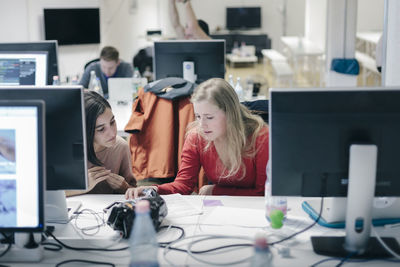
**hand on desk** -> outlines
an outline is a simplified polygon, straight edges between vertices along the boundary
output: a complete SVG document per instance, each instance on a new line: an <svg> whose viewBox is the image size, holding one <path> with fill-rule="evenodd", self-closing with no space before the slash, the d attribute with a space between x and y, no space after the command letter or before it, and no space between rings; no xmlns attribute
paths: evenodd
<svg viewBox="0 0 400 267"><path fill-rule="evenodd" d="M128 188L125 194L125 198L128 199L133 199L138 197L142 195L143 195L143 190L150 188L154 189L157 193L158 189L157 186L139 186L141 187L132 188Z"/></svg>
<svg viewBox="0 0 400 267"><path fill-rule="evenodd" d="M205 185L201 187L199 191L199 195L212 195L212 192L215 186L216 185Z"/></svg>

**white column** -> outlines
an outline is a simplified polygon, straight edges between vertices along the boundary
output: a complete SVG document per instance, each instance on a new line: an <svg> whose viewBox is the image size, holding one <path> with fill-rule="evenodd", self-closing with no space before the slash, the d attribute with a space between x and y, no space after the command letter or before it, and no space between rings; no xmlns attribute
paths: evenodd
<svg viewBox="0 0 400 267"><path fill-rule="evenodd" d="M400 85L400 77L399 73L400 63L400 15L400 1L396 0L385 0L384 30L383 35L382 46L383 50L382 65L382 84L385 86L396 86Z"/></svg>
<svg viewBox="0 0 400 267"><path fill-rule="evenodd" d="M357 0L328 0L327 9L326 59L326 69L325 73L326 77L326 87L339 86L356 86L357 82L357 76L353 75L341 74L330 70L332 58L355 58L355 40L357 16Z"/></svg>

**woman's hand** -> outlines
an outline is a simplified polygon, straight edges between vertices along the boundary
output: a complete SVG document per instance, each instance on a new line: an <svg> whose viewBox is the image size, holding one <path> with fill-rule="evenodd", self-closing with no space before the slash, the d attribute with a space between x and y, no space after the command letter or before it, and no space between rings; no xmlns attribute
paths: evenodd
<svg viewBox="0 0 400 267"><path fill-rule="evenodd" d="M216 185L205 185L201 187L199 191L199 195L212 195L212 192L215 186Z"/></svg>
<svg viewBox="0 0 400 267"><path fill-rule="evenodd" d="M106 168L99 166L95 166L97 167L93 167L88 170L88 192L92 190L97 184L107 179L112 171L105 169Z"/></svg>
<svg viewBox="0 0 400 267"><path fill-rule="evenodd" d="M123 187L125 188L129 187L129 186L125 180L125 178L117 174L113 173L109 173L109 174L106 180L107 182L113 190L117 190Z"/></svg>
<svg viewBox="0 0 400 267"><path fill-rule="evenodd" d="M157 186L139 186L141 187L132 188L128 188L126 192L125 193L125 198L128 199L133 199L138 197L143 194L142 193L144 189L152 188L153 189L157 192L158 190Z"/></svg>

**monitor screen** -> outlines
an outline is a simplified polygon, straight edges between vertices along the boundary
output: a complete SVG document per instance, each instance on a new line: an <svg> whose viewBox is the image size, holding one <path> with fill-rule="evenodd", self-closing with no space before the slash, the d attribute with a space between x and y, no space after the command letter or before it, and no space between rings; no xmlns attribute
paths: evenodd
<svg viewBox="0 0 400 267"><path fill-rule="evenodd" d="M270 94L270 146L272 181L272 194L277 195L317 197L322 195L334 197L340 197L347 196L347 190L349 166L349 150L351 144L375 144L378 149L378 159L375 196L400 196L400 170L397 160L400 156L400 144L397 137L400 133L400 90L379 89L353 89L349 88L339 89L324 88L320 89L273 89ZM321 182L326 180L326 186Z"/></svg>
<svg viewBox="0 0 400 267"><path fill-rule="evenodd" d="M240 29L246 29L261 28L261 7L227 7L226 12L226 28L231 30Z"/></svg>
<svg viewBox="0 0 400 267"><path fill-rule="evenodd" d="M57 41L43 41L41 42L36 42L14 43L0 43L0 53L8 53L31 52L35 51L36 52L42 51L43 52L47 52L47 72L46 85L52 85L53 80L53 76L59 75L58 69L57 50Z"/></svg>
<svg viewBox="0 0 400 267"><path fill-rule="evenodd" d="M193 73L196 83L200 83L208 79L216 77L220 78L224 78L225 74L225 40L199 40L195 41L189 40L181 40L177 41L159 41L154 43L153 63L156 80L168 77L184 77L184 62L192 62L192 66L194 67Z"/></svg>
<svg viewBox="0 0 400 267"><path fill-rule="evenodd" d="M35 85L42 86L46 85L47 79L47 52L6 53L0 51L0 86L5 85Z"/></svg>
<svg viewBox="0 0 400 267"><path fill-rule="evenodd" d="M83 44L96 44L100 43L100 27L99 8L76 8L72 9L44 9L44 18L45 40L58 40L58 44L62 45Z"/></svg>
<svg viewBox="0 0 400 267"><path fill-rule="evenodd" d="M31 231L39 231L43 230L44 224L43 200L44 184L44 110L44 103L41 101L12 101L2 97L0 101L0 232Z"/></svg>
<svg viewBox="0 0 400 267"><path fill-rule="evenodd" d="M60 87L55 87L51 86L45 87L27 87L20 86L16 87L0 87L0 99L35 99L44 100L46 107L46 150L47 190L81 190L86 189L86 136L84 116L84 108L83 91L80 86Z"/></svg>

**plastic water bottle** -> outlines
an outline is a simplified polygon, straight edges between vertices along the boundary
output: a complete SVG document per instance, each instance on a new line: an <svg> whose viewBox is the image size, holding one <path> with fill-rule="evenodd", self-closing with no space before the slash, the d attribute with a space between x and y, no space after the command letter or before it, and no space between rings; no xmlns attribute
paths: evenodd
<svg viewBox="0 0 400 267"><path fill-rule="evenodd" d="M129 240L130 246L130 252L131 256L130 267L158 267L159 265L157 257L158 253L158 244L155 230L150 215L150 204L148 200L141 200L136 204L135 211L135 217L131 235Z"/></svg>
<svg viewBox="0 0 400 267"><path fill-rule="evenodd" d="M93 90L102 96L104 96L101 84L99 77L96 77L94 85Z"/></svg>
<svg viewBox="0 0 400 267"><path fill-rule="evenodd" d="M241 103L244 99L244 92L240 82L240 77L237 77L237 80L235 88L234 86L235 91L239 98L239 100Z"/></svg>
<svg viewBox="0 0 400 267"><path fill-rule="evenodd" d="M135 67L133 76L132 85L132 100L135 100L136 96L137 98L138 91L141 86L141 75L139 70L138 67Z"/></svg>
<svg viewBox="0 0 400 267"><path fill-rule="evenodd" d="M96 85L96 81L97 77L96 74L94 70L93 69L90 73L90 78L88 86L89 91L90 90L94 90L94 88Z"/></svg>
<svg viewBox="0 0 400 267"><path fill-rule="evenodd" d="M233 87L231 88L235 88L235 84L233 79L233 75L231 74L230 74L228 79L228 83Z"/></svg>
<svg viewBox="0 0 400 267"><path fill-rule="evenodd" d="M54 74L53 79L52 85L57 85L55 86L60 85L60 83L59 76L55 75Z"/></svg>
<svg viewBox="0 0 400 267"><path fill-rule="evenodd" d="M267 178L265 186L265 198L266 212L266 216L267 220L271 223L271 227L277 229L282 228L283 222L286 218L287 212L287 198L280 196L272 196L271 189L271 184L272 176L271 178L270 160L266 167L266 172Z"/></svg>
<svg viewBox="0 0 400 267"><path fill-rule="evenodd" d="M251 260L251 262L250 266L253 267L269 267L273 266L272 264L272 260L273 256L269 248L269 246L266 237L263 233L257 233L255 238L254 249L254 254Z"/></svg>

